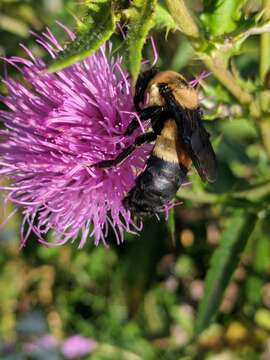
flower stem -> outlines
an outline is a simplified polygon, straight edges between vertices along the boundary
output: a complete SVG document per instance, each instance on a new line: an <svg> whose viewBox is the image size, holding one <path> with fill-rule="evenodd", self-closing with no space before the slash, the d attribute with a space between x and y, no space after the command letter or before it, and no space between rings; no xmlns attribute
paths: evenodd
<svg viewBox="0 0 270 360"><path fill-rule="evenodd" d="M260 43L260 77L263 83L268 70L270 63L269 59L270 51L270 34L266 32L266 33L261 34ZM269 117L263 116L260 120L260 128L261 138L269 157L270 157L270 121ZM264 19L269 21L270 17L270 0L264 0Z"/></svg>
<svg viewBox="0 0 270 360"><path fill-rule="evenodd" d="M199 28L193 16L190 11L185 2L185 0L166 0L166 4L169 10L171 15L175 21L181 31L186 35L195 38L199 38L200 35Z"/></svg>
<svg viewBox="0 0 270 360"><path fill-rule="evenodd" d="M253 100L252 96L239 85L231 72L224 66L222 61L219 61L218 57L216 58L211 57L202 55L201 58L204 63L217 79L221 82L223 86L227 88L231 93L238 101L241 105L249 105Z"/></svg>
<svg viewBox="0 0 270 360"><path fill-rule="evenodd" d="M260 128L261 138L264 146L269 158L270 158L270 119L265 117L262 117L260 123Z"/></svg>
<svg viewBox="0 0 270 360"><path fill-rule="evenodd" d="M260 48L260 78L263 80L269 68L269 64L270 46L270 35L267 31L261 35ZM264 0L264 19L267 20L270 18L270 0Z"/></svg>
<svg viewBox="0 0 270 360"><path fill-rule="evenodd" d="M263 80L267 72L269 65L269 44L270 34L268 33L264 33L261 35L260 44L260 78Z"/></svg>

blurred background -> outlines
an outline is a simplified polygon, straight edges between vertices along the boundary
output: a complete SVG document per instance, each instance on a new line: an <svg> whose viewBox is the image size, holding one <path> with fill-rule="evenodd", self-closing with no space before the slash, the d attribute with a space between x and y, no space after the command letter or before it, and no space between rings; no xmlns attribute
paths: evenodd
<svg viewBox="0 0 270 360"><path fill-rule="evenodd" d="M198 303L202 297L205 277L213 251L217 248L228 214L232 214L234 203L221 200L229 192L237 193L254 183L269 184L269 153L255 124L222 86L211 75L202 86L202 100L219 163L219 178L215 184L203 185L193 170L190 175L191 185L177 194L183 203L170 214L169 221L155 219L147 220L140 236L128 235L121 246L117 246L112 233L109 240L110 248L95 247L90 240L82 250L77 249L76 242L55 248L47 248L38 244L33 234L23 252L19 250L19 232L21 220L19 213L0 231L0 359L12 360L27 359L113 359L135 360L144 359L223 359L270 359L270 229L269 214L263 205L269 203L269 192L264 194L256 204L259 219L223 299L217 319L194 345L192 341ZM35 42L29 31L41 32L48 25L57 36L59 29L55 23L57 19L74 29L73 13L79 17L83 10L80 3L70 0L0 0L0 56L25 56L18 43L25 43L35 54L45 57L44 52ZM205 68L194 55L191 45L180 33L170 33L164 42L165 32L154 32L158 47L160 68L181 71L190 80ZM251 90L258 84L260 38L256 36L247 40L238 55L234 57L234 66L248 82ZM244 209L253 206L249 198L244 195L235 202ZM11 203L5 210L2 195L1 222L12 209ZM257 12L261 1L253 1L247 11ZM202 1L193 1L194 10L200 12L202 7ZM17 78L20 74L8 66L8 73ZM145 57L152 57L151 47L145 49ZM5 95L6 90L1 83L0 92ZM270 138L267 128L263 136ZM5 69L2 63L1 72Z"/></svg>

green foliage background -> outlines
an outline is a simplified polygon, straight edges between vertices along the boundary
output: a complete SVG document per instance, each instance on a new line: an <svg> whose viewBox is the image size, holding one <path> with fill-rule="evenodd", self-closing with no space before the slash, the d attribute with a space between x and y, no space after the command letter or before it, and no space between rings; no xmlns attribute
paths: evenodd
<svg viewBox="0 0 270 360"><path fill-rule="evenodd" d="M39 33L46 24L57 34L59 30L54 20L60 20L73 29L76 25L82 49L77 43L70 44L61 60L49 65L52 71L72 63L90 54L97 49L101 42L111 37L117 50L125 54L126 64L135 82L140 68L141 56L151 59L153 55L147 37L152 34L158 44L160 69L174 69L191 79L206 68L213 73L202 85L202 104L219 161L219 176L216 184L203 184L193 170L190 179L192 184L178 192L177 197L184 202L171 213L168 222L153 219L146 222L140 237L129 235L120 247L115 246L112 233L109 250L101 246L95 249L90 239L84 249L78 250L75 243L56 248L46 248L38 245L33 235L24 251L18 251L20 216L15 217L0 232L0 295L0 359L63 359L61 345L70 335L79 334L97 341L97 349L84 358L98 359L270 359L270 210L269 206L270 190L270 113L269 67L270 59L270 0L223 0L165 1L143 0L124 1L88 0L80 3L70 0L0 0L0 55L24 55L18 45L21 41L41 56L46 56L28 33L31 28ZM25 345L46 334L54 335L60 345L54 349L36 348L32 355L26 354ZM128 29L126 42L122 42L114 24L120 20ZM73 14L85 20L76 24ZM5 218L3 205L0 217ZM5 87L1 85L1 92L5 93Z"/></svg>

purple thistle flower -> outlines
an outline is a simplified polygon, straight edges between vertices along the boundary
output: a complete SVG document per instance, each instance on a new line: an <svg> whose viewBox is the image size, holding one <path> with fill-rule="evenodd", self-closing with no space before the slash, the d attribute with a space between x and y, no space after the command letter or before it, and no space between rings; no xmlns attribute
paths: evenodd
<svg viewBox="0 0 270 360"><path fill-rule="evenodd" d="M27 342L23 344L23 351L27 354L32 354L41 350L48 350L52 349L57 348L58 344L58 343L57 339L53 336L48 334L49 335L44 335L39 338L36 338L30 342Z"/></svg>
<svg viewBox="0 0 270 360"><path fill-rule="evenodd" d="M95 350L97 346L97 342L93 339L84 337L80 335L74 335L65 340L62 347L62 351L65 357L65 358L70 359L78 358L79 357L84 356Z"/></svg>
<svg viewBox="0 0 270 360"><path fill-rule="evenodd" d="M55 244L62 244L81 236L79 247L84 245L88 237L94 236L96 245L102 240L106 246L106 239L110 225L115 232L118 244L123 241L124 231L133 232L141 229L142 224L136 225L132 219L130 212L122 204L123 197L134 185L137 175L143 168L151 146L147 145L138 149L125 161L117 167L105 170L93 167L97 162L114 158L143 131L143 127L127 138L122 135L133 117L134 119L132 89L128 74L121 68L122 58L112 56L111 44L108 43L87 59L56 73L46 73L45 63L22 45L29 58L13 57L4 60L21 71L24 81L21 83L8 77L4 80L9 92L9 96L1 96L0 99L11 111L0 111L0 118L4 121L5 129L0 131L0 174L8 177L10 185L1 188L7 191L7 199L22 207L23 220L21 230L21 243L23 247L32 231L41 243L48 244L43 236L50 230L54 231ZM63 49L49 29L40 36L35 34L38 43L48 51L52 58L56 58ZM76 36L61 24L72 40Z"/></svg>
<svg viewBox="0 0 270 360"><path fill-rule="evenodd" d="M189 80L189 85L193 87L195 87L200 84L200 82L211 75L211 72L208 72L204 71L200 74L194 79L190 81Z"/></svg>

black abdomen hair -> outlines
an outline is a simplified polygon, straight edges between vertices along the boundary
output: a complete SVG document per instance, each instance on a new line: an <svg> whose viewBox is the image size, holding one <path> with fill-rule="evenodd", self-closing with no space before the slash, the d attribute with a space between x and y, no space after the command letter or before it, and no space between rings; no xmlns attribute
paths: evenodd
<svg viewBox="0 0 270 360"><path fill-rule="evenodd" d="M135 186L131 189L123 201L125 207L131 210L131 212L140 215L150 215L164 210L164 206L168 204L174 198L177 191L185 179L187 171L186 167L178 163L166 161L154 155L151 155L147 162L146 170L138 176Z"/></svg>

